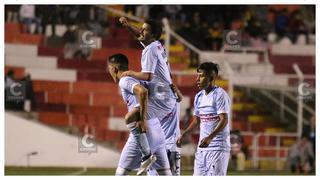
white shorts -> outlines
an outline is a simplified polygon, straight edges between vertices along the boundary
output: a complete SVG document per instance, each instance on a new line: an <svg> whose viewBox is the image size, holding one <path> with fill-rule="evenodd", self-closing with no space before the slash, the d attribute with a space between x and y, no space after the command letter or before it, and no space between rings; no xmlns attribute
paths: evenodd
<svg viewBox="0 0 320 180"><path fill-rule="evenodd" d="M152 168L157 170L164 169L168 169L170 168L165 147L165 143L164 134L161 128L159 120L156 117L155 119L151 119L147 121L147 137L150 147L151 151L157 158L156 162L151 166ZM118 166L119 167L129 170L137 170L140 166L142 155L138 147L138 145L135 139L131 133L125 145L123 150L122 150Z"/></svg>
<svg viewBox="0 0 320 180"><path fill-rule="evenodd" d="M180 135L179 119L180 113L180 104L178 103L177 102L170 113L169 113L160 121L162 129L163 129L165 136L166 149L172 152L177 152L179 151L176 145L176 141L177 139Z"/></svg>
<svg viewBox="0 0 320 180"><path fill-rule="evenodd" d="M229 160L230 152L226 151L218 151L202 150L198 150L195 155L194 168L194 176L225 176L227 172L228 164Z"/></svg>

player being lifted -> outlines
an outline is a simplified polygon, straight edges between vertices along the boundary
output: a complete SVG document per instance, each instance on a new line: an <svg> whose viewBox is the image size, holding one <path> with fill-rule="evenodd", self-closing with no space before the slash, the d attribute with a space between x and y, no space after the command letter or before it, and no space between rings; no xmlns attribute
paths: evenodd
<svg viewBox="0 0 320 180"><path fill-rule="evenodd" d="M131 171L139 168L137 175L141 175L147 169L151 166L152 168L157 170L158 174L163 175L171 175L169 168L169 163L166 156L165 145L165 138L158 119L151 116L147 113L148 99L148 90L143 86L142 86L138 80L131 77L121 77L122 73L128 70L128 60L126 56L122 54L116 54L109 57L108 62L108 71L115 82L119 84L122 96L128 107L128 112L125 117L127 126L130 130L130 135L121 154L117 170L116 171L116 175L127 175ZM141 155L143 156L141 165L140 163Z"/></svg>
<svg viewBox="0 0 320 180"><path fill-rule="evenodd" d="M171 77L169 64L167 58L168 58L165 50L159 40L162 33L162 25L160 22L152 20L147 20L140 29L130 24L126 18L122 17L119 20L121 24L129 30L140 42L144 48L142 52L141 63L142 71L140 72L128 71L122 74L122 76L130 76L140 80L147 81L147 86L150 94L149 98L153 100L148 111L160 119L161 126L165 134L166 140L166 147L170 164L170 167L173 175L180 175L180 149L177 147L175 142L180 135L179 122L179 103L182 98L182 96L177 87L173 85ZM149 174L154 174L151 170Z"/></svg>
<svg viewBox="0 0 320 180"><path fill-rule="evenodd" d="M230 130L229 126L230 108L230 99L227 93L222 88L215 85L215 80L218 75L218 65L211 62L205 62L200 65L197 70L197 78L196 80L198 88L202 90L196 94L194 102L194 119L185 131L181 135L177 141L177 145L181 147L181 141L187 134L192 132L197 127L200 125L200 136L197 151L195 155L194 168L194 175L202 175L206 176L219 175L226 175L228 165L230 150Z"/></svg>

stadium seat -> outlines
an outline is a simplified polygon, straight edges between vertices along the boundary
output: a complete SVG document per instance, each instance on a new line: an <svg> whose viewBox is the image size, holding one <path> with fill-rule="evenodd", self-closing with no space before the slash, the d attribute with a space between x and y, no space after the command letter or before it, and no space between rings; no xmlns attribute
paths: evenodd
<svg viewBox="0 0 320 180"><path fill-rule="evenodd" d="M36 45L20 44L16 44L6 43L5 46L5 56L14 56L31 57L36 57L38 54L38 47Z"/></svg>
<svg viewBox="0 0 320 180"><path fill-rule="evenodd" d="M33 80L33 88L35 92L64 92L66 93L71 92L71 88L69 87L72 85L68 82L53 81L49 81Z"/></svg>
<svg viewBox="0 0 320 180"><path fill-rule="evenodd" d="M40 121L46 124L56 126L68 126L69 124L69 116L63 113L44 112L40 112L38 117Z"/></svg>
<svg viewBox="0 0 320 180"><path fill-rule="evenodd" d="M56 69L57 67L57 59L54 57L39 57L41 56L35 57L17 56L6 56L5 60L5 64L8 66L20 67L29 68L47 69Z"/></svg>

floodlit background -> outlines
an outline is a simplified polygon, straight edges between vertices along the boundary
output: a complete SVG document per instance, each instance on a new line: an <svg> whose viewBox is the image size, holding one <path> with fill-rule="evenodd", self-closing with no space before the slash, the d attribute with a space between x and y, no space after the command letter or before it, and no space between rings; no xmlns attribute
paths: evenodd
<svg viewBox="0 0 320 180"><path fill-rule="evenodd" d="M167 51L174 81L184 95L181 105L180 128L185 129L190 122L194 97L198 90L195 84L196 68L201 62L212 61L220 64L220 76L216 83L227 91L232 100L231 130L232 154L229 164L228 174L314 174L315 140L315 5L309 5L180 5L5 5L5 174L63 174L102 174L113 175L122 149L128 137L128 132L123 119L127 110L120 95L118 88L106 70L106 58L115 53L122 53L128 56L130 63L130 69L140 71L140 60L142 47L118 22L119 17L125 16L140 28L145 19L151 18L163 21L163 32L161 40ZM181 165L183 175L192 175L194 155L198 138L198 131L187 138L183 145Z"/></svg>

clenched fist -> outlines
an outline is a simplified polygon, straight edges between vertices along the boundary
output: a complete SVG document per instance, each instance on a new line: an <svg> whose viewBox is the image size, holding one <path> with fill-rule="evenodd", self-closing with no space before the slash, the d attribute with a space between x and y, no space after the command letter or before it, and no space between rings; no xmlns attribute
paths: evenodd
<svg viewBox="0 0 320 180"><path fill-rule="evenodd" d="M123 17L121 17L120 16L119 21L122 25L126 27L127 26L129 25L127 18Z"/></svg>

